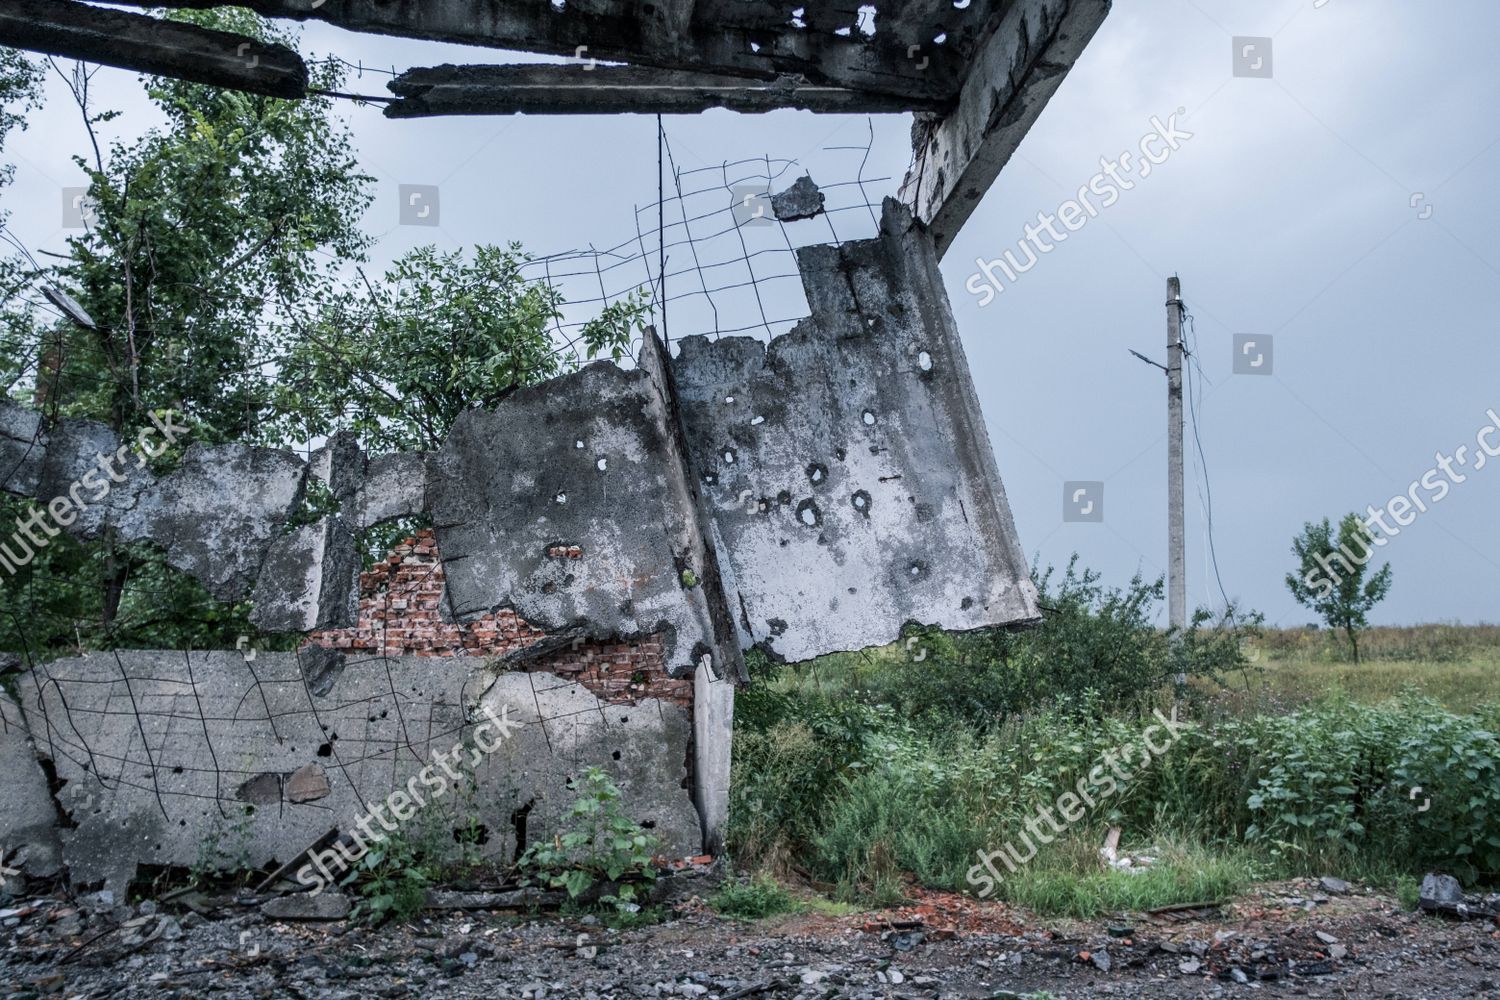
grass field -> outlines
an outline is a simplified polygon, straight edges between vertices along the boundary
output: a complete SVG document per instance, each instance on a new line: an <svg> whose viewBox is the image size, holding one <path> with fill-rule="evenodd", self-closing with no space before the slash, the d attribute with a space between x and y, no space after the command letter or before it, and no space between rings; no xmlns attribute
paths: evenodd
<svg viewBox="0 0 1500 1000"><path fill-rule="evenodd" d="M1314 628L1267 631L1245 649L1252 662L1218 682L1195 676L1196 694L1181 705L1197 734L1057 839L1040 843L1033 859L1003 879L997 897L1042 913L1081 917L1229 897L1262 880L1329 873L1404 892L1428 866L1450 871L1446 829L1455 844L1500 845L1500 627L1439 625L1370 629L1361 636L1362 662L1353 663L1341 636ZM1045 707L997 717L992 726L939 725L896 697L922 671L965 671L973 665L918 660L901 645L831 656L777 671L758 688L764 728L736 729L738 853L750 866L842 900L894 902L910 884L972 892L966 873L978 854L1014 837L1034 807L1072 784L1086 766L1148 722L1141 708L1054 715ZM1124 830L1121 852L1155 859L1142 875L1109 870L1098 860L1099 845L1111 825ZM1417 815L1403 790L1407 772L1449 802L1469 803L1451 816ZM775 882L762 882L723 902L729 910L771 905ZM1500 855L1492 852L1464 876L1474 885L1500 883ZM1169 685L1150 695L1164 709L1176 700ZM950 684L927 686L929 697L944 698ZM1283 826L1274 834L1253 831L1268 822Z"/></svg>
<svg viewBox="0 0 1500 1000"><path fill-rule="evenodd" d="M1466 627L1440 624L1400 628L1374 628L1361 635L1361 663L1349 661L1347 644L1338 636L1325 630L1297 629L1268 631L1253 650L1257 670L1245 679L1253 695L1246 709L1265 699L1284 705L1296 705L1332 697L1344 697L1364 703L1375 703L1416 693L1436 700L1453 711L1468 711L1485 704L1500 704L1500 628L1489 626ZM1243 692L1246 684L1231 685Z"/></svg>

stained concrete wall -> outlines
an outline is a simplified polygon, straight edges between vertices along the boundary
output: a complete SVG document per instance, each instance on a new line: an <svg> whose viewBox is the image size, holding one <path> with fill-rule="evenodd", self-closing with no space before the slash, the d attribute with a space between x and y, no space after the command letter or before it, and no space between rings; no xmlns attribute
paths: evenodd
<svg viewBox="0 0 1500 1000"><path fill-rule="evenodd" d="M289 860L332 828L346 829L443 753L474 744L473 728L487 709L520 725L491 755L465 753L471 777L423 811L446 833L476 821L488 830L482 853L508 862L518 850L513 816L524 808L529 839L551 836L572 799L566 781L591 765L603 767L627 790L626 812L651 828L671 857L698 853L702 836L698 815L686 790L692 720L679 705L652 700L626 706L604 703L581 685L545 674L491 672L483 659L394 658L349 661L323 695L313 692L297 654L261 654L250 660L235 652L120 651L60 660L35 667L20 687L37 752L51 762L61 785L55 799L74 827L55 831L74 882L126 885L139 864L191 866L206 858L256 867ZM45 857L50 830L31 824L6 831ZM23 774L18 787L36 788Z"/></svg>

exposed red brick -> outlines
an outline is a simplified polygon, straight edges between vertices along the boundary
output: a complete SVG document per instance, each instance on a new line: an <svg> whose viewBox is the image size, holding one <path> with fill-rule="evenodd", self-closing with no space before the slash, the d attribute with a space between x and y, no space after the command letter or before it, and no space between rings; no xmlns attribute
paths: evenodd
<svg viewBox="0 0 1500 1000"><path fill-rule="evenodd" d="M386 559L360 575L360 597L356 627L312 633L308 643L355 653L365 652L396 656L497 656L532 647L547 636L510 609L503 608L470 622L450 622L441 617L445 580L433 531L425 529L397 544ZM526 661L519 669L550 672L581 684L607 703L634 703L644 698L656 698L692 707L693 680L670 678L665 671L662 644L658 636L638 639L605 642L581 641L574 647ZM583 552L576 546L560 546L560 558L579 558Z"/></svg>

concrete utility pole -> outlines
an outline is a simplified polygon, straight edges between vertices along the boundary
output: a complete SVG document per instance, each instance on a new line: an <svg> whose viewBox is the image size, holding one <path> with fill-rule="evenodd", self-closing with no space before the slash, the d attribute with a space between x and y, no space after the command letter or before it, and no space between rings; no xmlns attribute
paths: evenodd
<svg viewBox="0 0 1500 1000"><path fill-rule="evenodd" d="M1183 455L1184 429L1181 325L1183 312L1179 278L1174 275L1167 282L1168 339L1167 343L1168 419L1168 593L1169 625L1180 630L1186 627L1184 472ZM1179 686L1186 681L1180 673L1176 679Z"/></svg>

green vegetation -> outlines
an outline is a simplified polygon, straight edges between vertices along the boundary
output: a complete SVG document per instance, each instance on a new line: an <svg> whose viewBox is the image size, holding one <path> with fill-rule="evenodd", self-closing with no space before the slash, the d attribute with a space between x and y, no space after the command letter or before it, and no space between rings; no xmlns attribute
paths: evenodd
<svg viewBox="0 0 1500 1000"><path fill-rule="evenodd" d="M730 840L737 862L751 871L799 877L834 898L867 903L893 903L913 885L975 893L971 875L981 857L1027 835L1027 822L1086 778L1107 752L1138 743L1153 714L1174 703L1169 675L1181 668L1190 678L1177 709L1190 724L1178 741L1045 843L1012 873L999 861L997 897L1044 912L1080 916L1226 898L1259 879L1332 873L1391 886L1436 867L1481 884L1500 877L1500 701L1496 697L1500 629L1372 629L1359 667L1348 662L1351 650L1322 630L1262 631L1255 616L1214 623L1201 613L1178 644L1151 625L1160 587L1137 579L1121 592L1101 588L1095 575L1071 568L1037 579L1049 617L1034 631L956 636L921 632L885 649L783 667L752 657L755 684L738 697ZM1114 870L1101 863L1099 849L1112 825L1124 830L1120 854L1151 859L1142 873ZM1336 670L1371 679L1338 691L1314 688Z"/></svg>
<svg viewBox="0 0 1500 1000"><path fill-rule="evenodd" d="M597 356L621 357L644 306L638 298L609 304L563 345L558 290L522 275L528 257L517 245L477 247L469 256L417 247L374 281L362 269L371 240L358 223L373 199L373 178L359 171L348 127L324 93L343 90L339 61L311 59L313 97L288 101L162 78L141 78L160 123L111 142L106 134L122 117L82 64L65 77L79 121L77 165L87 188L86 227L69 239L65 258L43 262L10 253L0 256L0 393L47 416L98 420L129 441L156 410L171 409L189 429L186 445L237 442L300 448L336 430L353 430L371 451L435 446L459 414ZM244 604L225 607L146 544L128 544L108 530L86 543L59 536L15 575L0 575L0 648L41 658L108 648L226 648L248 634L262 650L293 642L255 635ZM43 62L0 47L0 147L40 99ZM297 48L297 35L241 8L168 12L165 16ZM93 326L66 320L44 304L43 289L63 290L83 308ZM0 523L26 517L30 502L0 497ZM303 522L329 511L332 498L313 495L297 516ZM178 447L153 469L168 473L182 457ZM12 173L0 159L0 189Z"/></svg>
<svg viewBox="0 0 1500 1000"><path fill-rule="evenodd" d="M658 874L650 863L660 841L624 814L620 801L621 792L605 771L592 766L568 785L576 796L568 811L563 832L552 840L529 846L520 860L520 867L532 879L548 887L566 889L571 899L577 900L592 889L602 889L597 902L619 913L637 913L648 896Z"/></svg>
<svg viewBox="0 0 1500 1000"><path fill-rule="evenodd" d="M1286 583L1293 597L1302 605L1316 612L1331 629L1343 629L1350 645L1353 661L1360 662L1358 634L1368 626L1368 612L1385 597L1391 586L1392 571L1388 563L1373 573L1368 573L1377 543L1372 533L1356 513L1348 513L1339 522L1336 538L1329 519L1305 525L1303 531L1293 542L1293 550L1298 559L1297 569L1286 576Z"/></svg>
<svg viewBox="0 0 1500 1000"><path fill-rule="evenodd" d="M762 872L748 879L738 879L726 882L710 901L713 908L723 915L743 919L759 919L786 913L798 912L803 908L799 901L768 873Z"/></svg>

